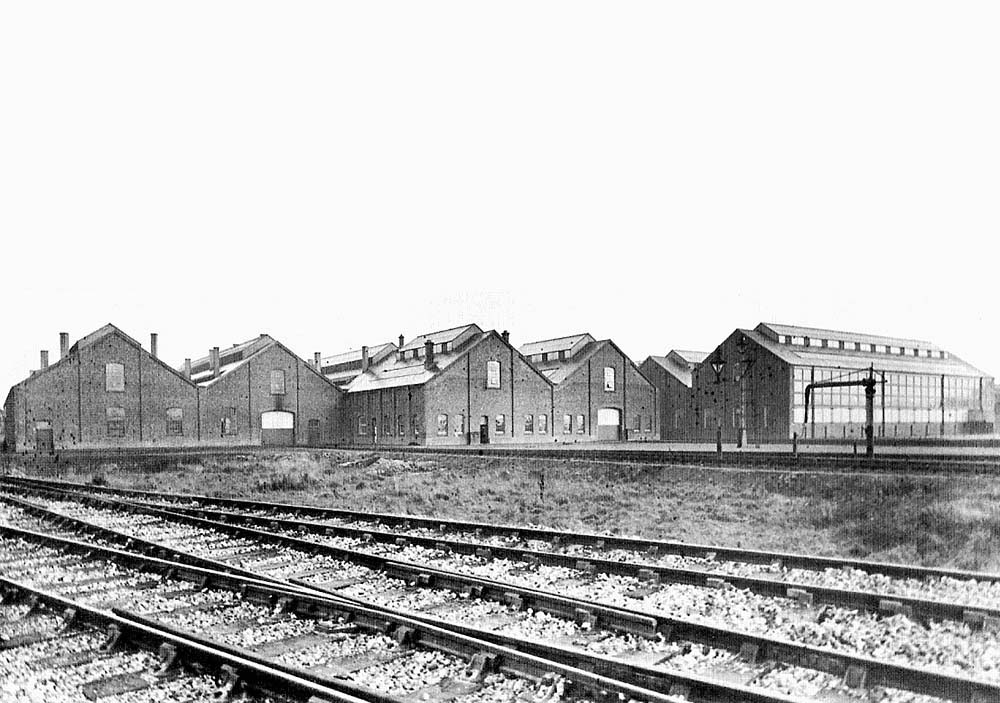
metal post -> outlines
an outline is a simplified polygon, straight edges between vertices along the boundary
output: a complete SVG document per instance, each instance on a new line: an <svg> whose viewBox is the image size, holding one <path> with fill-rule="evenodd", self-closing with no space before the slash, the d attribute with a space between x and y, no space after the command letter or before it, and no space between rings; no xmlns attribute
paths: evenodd
<svg viewBox="0 0 1000 703"><path fill-rule="evenodd" d="M793 431L793 438L792 451L794 457L798 454L798 433Z"/></svg>
<svg viewBox="0 0 1000 703"><path fill-rule="evenodd" d="M875 387L875 381L872 374L865 384L866 420L865 432L866 436L866 456L872 457L874 453L874 397L876 392Z"/></svg>

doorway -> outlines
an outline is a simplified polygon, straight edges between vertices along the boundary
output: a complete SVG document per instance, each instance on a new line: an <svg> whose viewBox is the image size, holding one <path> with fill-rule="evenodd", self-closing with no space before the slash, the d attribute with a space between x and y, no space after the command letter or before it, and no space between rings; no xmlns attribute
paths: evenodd
<svg viewBox="0 0 1000 703"><path fill-rule="evenodd" d="M481 416L479 431L480 444L489 444L489 416Z"/></svg>
<svg viewBox="0 0 1000 703"><path fill-rule="evenodd" d="M54 452L54 440L52 427L50 421L37 421L35 427L35 437L36 451L40 453L45 453L50 454Z"/></svg>
<svg viewBox="0 0 1000 703"><path fill-rule="evenodd" d="M295 441L294 428L294 413L275 410L262 413L261 418L261 426L262 430L261 439L263 446L293 446Z"/></svg>
<svg viewBox="0 0 1000 703"><path fill-rule="evenodd" d="M621 413L619 409L615 408L600 408L598 411L598 440L617 441L621 439Z"/></svg>
<svg viewBox="0 0 1000 703"><path fill-rule="evenodd" d="M308 444L311 446L319 446L321 442L320 423L319 419L309 419L307 427Z"/></svg>

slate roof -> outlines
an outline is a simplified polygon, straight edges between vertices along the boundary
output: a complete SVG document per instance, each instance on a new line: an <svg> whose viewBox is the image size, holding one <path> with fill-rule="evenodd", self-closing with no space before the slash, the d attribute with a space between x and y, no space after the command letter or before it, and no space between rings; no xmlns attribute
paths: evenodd
<svg viewBox="0 0 1000 703"><path fill-rule="evenodd" d="M790 365L803 366L820 366L849 369L863 369L873 365L876 370L891 372L931 374L978 377L990 376L950 353L946 354L946 358L905 355L856 351L852 349L827 348L815 346L805 347L786 344L774 340L760 331L759 327L754 330L738 330L750 339ZM873 339L893 339L898 343L894 346L906 346L908 350L914 347L923 349L928 347L914 345L912 340L865 335ZM899 341L909 341L910 345L900 345ZM886 342L871 342L879 345ZM801 330L809 328L793 328ZM931 349L939 349L931 345Z"/></svg>
<svg viewBox="0 0 1000 703"><path fill-rule="evenodd" d="M260 334L259 336L241 343L235 344L227 348L220 348L220 363L223 368L232 366L275 342L273 338L266 334ZM203 376L205 371L211 372L211 359L209 354L192 361L192 378ZM183 372L183 365L179 370Z"/></svg>
<svg viewBox="0 0 1000 703"><path fill-rule="evenodd" d="M569 351L582 345L588 344L597 341L588 333L582 333L573 335L552 339L526 343L519 348L520 353L529 358L539 354L546 353L550 354L562 351Z"/></svg>
<svg viewBox="0 0 1000 703"><path fill-rule="evenodd" d="M346 390L351 393L372 390L425 384L460 359L464 358L467 352L477 344L496 332L484 332L475 324L418 336L394 354L389 355L379 363L372 365L365 373L357 375L347 386ZM426 369L423 355L424 343L429 340L435 344L434 369ZM438 345L446 342L450 344L447 352L438 351ZM405 359L401 359L402 352L418 352L417 359L408 354Z"/></svg>
<svg viewBox="0 0 1000 703"><path fill-rule="evenodd" d="M913 339L825 329L773 323L760 323L756 329L765 335L772 336L777 341L782 341L784 336L801 337L808 337L812 340L826 339L835 341L858 342L865 344L869 344L925 349L940 352L941 348L927 341Z"/></svg>
<svg viewBox="0 0 1000 703"><path fill-rule="evenodd" d="M672 350L665 356L658 356L652 355L648 357L687 387L692 387L693 381L693 369L708 356L708 352L698 352L683 350Z"/></svg>

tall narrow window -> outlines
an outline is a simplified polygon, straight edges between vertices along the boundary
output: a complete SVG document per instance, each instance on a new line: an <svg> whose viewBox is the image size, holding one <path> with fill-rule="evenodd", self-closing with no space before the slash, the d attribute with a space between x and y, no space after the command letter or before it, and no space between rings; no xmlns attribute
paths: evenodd
<svg viewBox="0 0 1000 703"><path fill-rule="evenodd" d="M572 415L568 414L564 414L563 419L563 434L572 434Z"/></svg>
<svg viewBox="0 0 1000 703"><path fill-rule="evenodd" d="M277 369L270 372L270 393L273 395L283 395L286 393L285 380L285 374L284 370Z"/></svg>
<svg viewBox="0 0 1000 703"><path fill-rule="evenodd" d="M501 366L499 361L493 360L488 360L486 367L487 372L486 385L486 389L499 389L501 386Z"/></svg>
<svg viewBox="0 0 1000 703"><path fill-rule="evenodd" d="M359 415L357 418L357 433L360 435L367 435L367 423L364 415Z"/></svg>
<svg viewBox="0 0 1000 703"><path fill-rule="evenodd" d="M539 434L547 434L548 430L548 418L546 414L539 414L537 420L537 430Z"/></svg>
<svg viewBox="0 0 1000 703"><path fill-rule="evenodd" d="M437 436L448 436L448 415L443 413L437 415Z"/></svg>
<svg viewBox="0 0 1000 703"><path fill-rule="evenodd" d="M237 408L231 406L224 409L224 413L221 420L221 434L225 436L237 434L237 426L236 422L237 412Z"/></svg>
<svg viewBox="0 0 1000 703"><path fill-rule="evenodd" d="M398 436L402 437L406 435L406 430L404 416L400 414L401 415L397 415L397 432Z"/></svg>
<svg viewBox="0 0 1000 703"><path fill-rule="evenodd" d="M652 425L653 421L653 419L652 415L647 415L646 418L646 431L647 433L652 432L653 429Z"/></svg>
<svg viewBox="0 0 1000 703"><path fill-rule="evenodd" d="M526 414L524 417L524 434L533 434L534 430L534 417L530 414Z"/></svg>
<svg viewBox="0 0 1000 703"><path fill-rule="evenodd" d="M505 434L506 428L506 416L503 414L499 414L495 416L495 430L496 434L500 435Z"/></svg>
<svg viewBox="0 0 1000 703"><path fill-rule="evenodd" d="M615 369L612 367L604 367L603 376L604 374L604 391L615 391Z"/></svg>
<svg viewBox="0 0 1000 703"><path fill-rule="evenodd" d="M383 419L383 425L384 431L387 436L391 436L393 433L392 423L388 414L384 414Z"/></svg>
<svg viewBox="0 0 1000 703"><path fill-rule="evenodd" d="M465 418L463 414L459 414L454 416L454 436L463 436L465 432L465 427L464 422Z"/></svg>
<svg viewBox="0 0 1000 703"><path fill-rule="evenodd" d="M576 432L579 434L584 434L586 429L585 424L585 416L582 414L578 414L576 417Z"/></svg>
<svg viewBox="0 0 1000 703"><path fill-rule="evenodd" d="M123 363L111 362L106 364L106 391L111 392L123 392L125 388L124 367Z"/></svg>
<svg viewBox="0 0 1000 703"><path fill-rule="evenodd" d="M166 436L183 436L183 412L182 408L168 408L166 412Z"/></svg>
<svg viewBox="0 0 1000 703"><path fill-rule="evenodd" d="M109 438L125 438L125 410L121 407L108 407L106 410L107 432Z"/></svg>

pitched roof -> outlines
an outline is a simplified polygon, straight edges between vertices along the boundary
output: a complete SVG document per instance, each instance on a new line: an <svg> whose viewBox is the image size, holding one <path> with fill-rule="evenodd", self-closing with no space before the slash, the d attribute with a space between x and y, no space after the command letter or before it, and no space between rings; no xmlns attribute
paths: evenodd
<svg viewBox="0 0 1000 703"><path fill-rule="evenodd" d="M588 333L582 333L573 335L552 339L527 343L522 345L519 350L522 355L529 357L544 353L556 353L560 351L569 351L574 348L578 348L584 344L591 343L596 340Z"/></svg>
<svg viewBox="0 0 1000 703"><path fill-rule="evenodd" d="M469 350L495 332L484 332L476 325L468 325L460 328L420 336L394 354L389 354L380 362L372 365L365 373L357 375L345 389L350 393L379 389L418 385L428 382L458 360L464 357ZM423 355L424 342L430 340L436 345L449 342L448 351L434 351L434 369L425 369L425 359ZM407 351L417 352L417 356L402 354Z"/></svg>
<svg viewBox="0 0 1000 703"><path fill-rule="evenodd" d="M399 351L423 350L426 342L430 341L436 345L447 343L456 347L468 339L484 332L475 323L420 335L413 339L402 347Z"/></svg>
<svg viewBox="0 0 1000 703"><path fill-rule="evenodd" d="M879 353L846 349L812 346L807 347L785 344L775 340L758 330L738 330L748 338L790 365L809 366L820 366L849 369L863 369L872 366L878 371L909 373L937 374L980 377L990 376L950 353L946 354L946 358ZM928 348L911 345L915 348ZM932 351L938 349L931 346Z"/></svg>
<svg viewBox="0 0 1000 703"><path fill-rule="evenodd" d="M137 347L141 348L141 344L112 323L108 323L103 326L79 339L69 348L69 353L74 353L79 350L90 346L111 334L118 334L127 341Z"/></svg>
<svg viewBox="0 0 1000 703"><path fill-rule="evenodd" d="M913 339L825 329L773 323L760 323L756 330L780 342L784 336L797 337L808 337L812 340L821 339L869 344L925 349L939 352L940 348L927 341Z"/></svg>
<svg viewBox="0 0 1000 703"><path fill-rule="evenodd" d="M321 367L334 366L362 361L362 348L359 348L346 351L338 354L322 357L321 362ZM367 347L370 359L377 357L388 348L396 351L396 344L388 342Z"/></svg>
<svg viewBox="0 0 1000 703"><path fill-rule="evenodd" d="M694 367L707 357L708 353L676 350L672 350L665 356L659 356L651 355L649 358L690 389L693 383L692 375Z"/></svg>
<svg viewBox="0 0 1000 703"><path fill-rule="evenodd" d="M227 348L220 348L220 363L222 367L231 366L272 344L275 340L267 334L260 334L259 336L241 343L235 344ZM206 370L211 372L211 358L209 354L192 361L192 377L201 376ZM178 369L183 372L184 368Z"/></svg>

